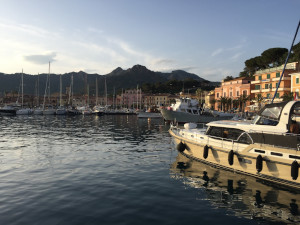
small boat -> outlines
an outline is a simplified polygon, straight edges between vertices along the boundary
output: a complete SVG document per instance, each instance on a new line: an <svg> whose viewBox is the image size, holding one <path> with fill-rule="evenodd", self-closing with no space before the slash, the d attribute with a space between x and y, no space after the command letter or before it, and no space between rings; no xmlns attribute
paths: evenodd
<svg viewBox="0 0 300 225"><path fill-rule="evenodd" d="M29 115L33 113L33 110L29 108L20 108L22 109L18 109L16 112L16 115Z"/></svg>
<svg viewBox="0 0 300 225"><path fill-rule="evenodd" d="M13 106L9 105L6 105L1 108L0 109L0 115L8 116L12 116L16 115L17 108Z"/></svg>
<svg viewBox="0 0 300 225"><path fill-rule="evenodd" d="M67 109L63 106L59 106L56 110L56 115L66 115L67 113Z"/></svg>
<svg viewBox="0 0 300 225"><path fill-rule="evenodd" d="M140 118L162 118L162 114L155 108L154 109L150 108L148 110L143 112L144 111L141 111L137 112L137 117Z"/></svg>
<svg viewBox="0 0 300 225"><path fill-rule="evenodd" d="M211 122L207 124L207 128L197 128L197 125L193 123L187 123L181 128L171 125L169 132L174 139L177 145L177 150L186 156L217 167L252 176L260 179L295 188L300 190L299 166L300 168L300 138L299 134L300 110L300 101L288 101L290 102L273 103L265 106L255 117L252 121L235 121L231 120Z"/></svg>
<svg viewBox="0 0 300 225"><path fill-rule="evenodd" d="M234 116L234 114L215 111L204 109L204 107L199 107L199 103L196 99L186 98L178 98L180 99L176 99L176 103L171 105L171 107L169 107L161 109L161 113L164 119L165 120L169 122L175 121L178 123L190 123L188 122L197 123L207 123L212 121L230 119Z"/></svg>

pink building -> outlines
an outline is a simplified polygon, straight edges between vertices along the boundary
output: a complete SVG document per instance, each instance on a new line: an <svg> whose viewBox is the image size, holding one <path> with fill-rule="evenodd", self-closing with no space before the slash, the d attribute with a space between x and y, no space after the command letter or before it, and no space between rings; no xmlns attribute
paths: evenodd
<svg viewBox="0 0 300 225"><path fill-rule="evenodd" d="M228 99L235 100L239 99L242 95L249 97L251 99L255 97L252 93L251 95L251 89L254 89L254 85L250 82L255 79L254 78L246 77L240 77L232 80L226 81L223 80L220 87L216 88L215 89L215 109L217 110L221 110L221 104L220 100L222 97ZM250 101L246 101L246 106L250 106Z"/></svg>

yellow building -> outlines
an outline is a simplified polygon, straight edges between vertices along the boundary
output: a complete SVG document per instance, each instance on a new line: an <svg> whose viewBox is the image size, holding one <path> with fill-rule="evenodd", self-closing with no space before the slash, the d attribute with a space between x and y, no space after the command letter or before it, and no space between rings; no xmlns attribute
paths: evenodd
<svg viewBox="0 0 300 225"><path fill-rule="evenodd" d="M295 73L290 74L291 76L291 92L296 93L297 93L298 100L300 96L299 97L300 83L300 72Z"/></svg>
<svg viewBox="0 0 300 225"><path fill-rule="evenodd" d="M281 66L272 68L258 71L254 74L255 80L250 83L255 85L255 89L250 91L252 92L250 93L255 94L256 98L260 93L264 101L261 103L270 103L274 95L280 79L281 74L283 70L283 65ZM284 94L288 94L291 90L291 73L296 72L299 68L299 64L298 62L294 62L286 65L286 67L279 87L278 88L277 93L274 99L274 102L278 102L282 101L282 97Z"/></svg>

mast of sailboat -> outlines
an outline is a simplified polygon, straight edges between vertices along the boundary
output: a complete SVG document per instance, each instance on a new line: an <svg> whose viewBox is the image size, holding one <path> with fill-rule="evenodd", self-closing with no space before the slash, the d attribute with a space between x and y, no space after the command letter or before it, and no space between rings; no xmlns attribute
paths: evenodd
<svg viewBox="0 0 300 225"><path fill-rule="evenodd" d="M51 97L50 86L50 60L49 63L49 70L48 75L49 79L48 83L49 81L48 90L48 101L50 105L51 101Z"/></svg>
<svg viewBox="0 0 300 225"><path fill-rule="evenodd" d="M21 89L22 93L22 103L21 108L23 108L23 105L24 101L23 100L24 92L23 85L24 87L23 78L23 68L22 70L21 81L22 85Z"/></svg>
<svg viewBox="0 0 300 225"><path fill-rule="evenodd" d="M98 105L98 77L96 77L96 101L95 105Z"/></svg>
<svg viewBox="0 0 300 225"><path fill-rule="evenodd" d="M115 86L113 89L113 109L115 109Z"/></svg>
<svg viewBox="0 0 300 225"><path fill-rule="evenodd" d="M136 107L137 111L139 107L137 106L139 105L138 102L139 95L138 94L138 84L137 87L137 91L136 95L137 94L136 96L137 108Z"/></svg>
<svg viewBox="0 0 300 225"><path fill-rule="evenodd" d="M62 75L60 75L60 106L62 106L62 77L61 79Z"/></svg>
<svg viewBox="0 0 300 225"><path fill-rule="evenodd" d="M140 111L142 108L142 89L140 87Z"/></svg>
<svg viewBox="0 0 300 225"><path fill-rule="evenodd" d="M86 104L89 109L89 84L87 84L87 104Z"/></svg>
<svg viewBox="0 0 300 225"><path fill-rule="evenodd" d="M106 107L108 105L107 100L107 90L106 77L105 78L105 101Z"/></svg>
<svg viewBox="0 0 300 225"><path fill-rule="evenodd" d="M37 86L37 104L39 107L40 102L39 101L39 74L38 72Z"/></svg>
<svg viewBox="0 0 300 225"><path fill-rule="evenodd" d="M282 79L286 66L287 63L294 44L294 42L296 38L300 25L300 20L299 20L297 28L295 33L294 38L292 42L291 46L286 59L282 72L277 86L273 97L271 102L272 104L277 94L278 89L280 85Z"/></svg>

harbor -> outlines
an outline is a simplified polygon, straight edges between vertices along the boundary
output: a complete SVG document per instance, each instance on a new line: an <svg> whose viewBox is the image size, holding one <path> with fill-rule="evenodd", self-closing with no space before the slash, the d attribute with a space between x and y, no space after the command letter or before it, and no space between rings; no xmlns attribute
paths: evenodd
<svg viewBox="0 0 300 225"><path fill-rule="evenodd" d="M168 132L170 125L164 123L163 119L137 119L137 115L127 115L81 116L71 117L30 115L28 116L0 117L1 139L0 145L1 157L1 213L0 220L2 224L100 224L137 224L181 224L187 222L192 224L196 221L204 224L207 220L215 224L279 224L297 224L299 220L300 193L295 190L283 188L251 177L215 168L187 158L178 152L172 139Z"/></svg>

